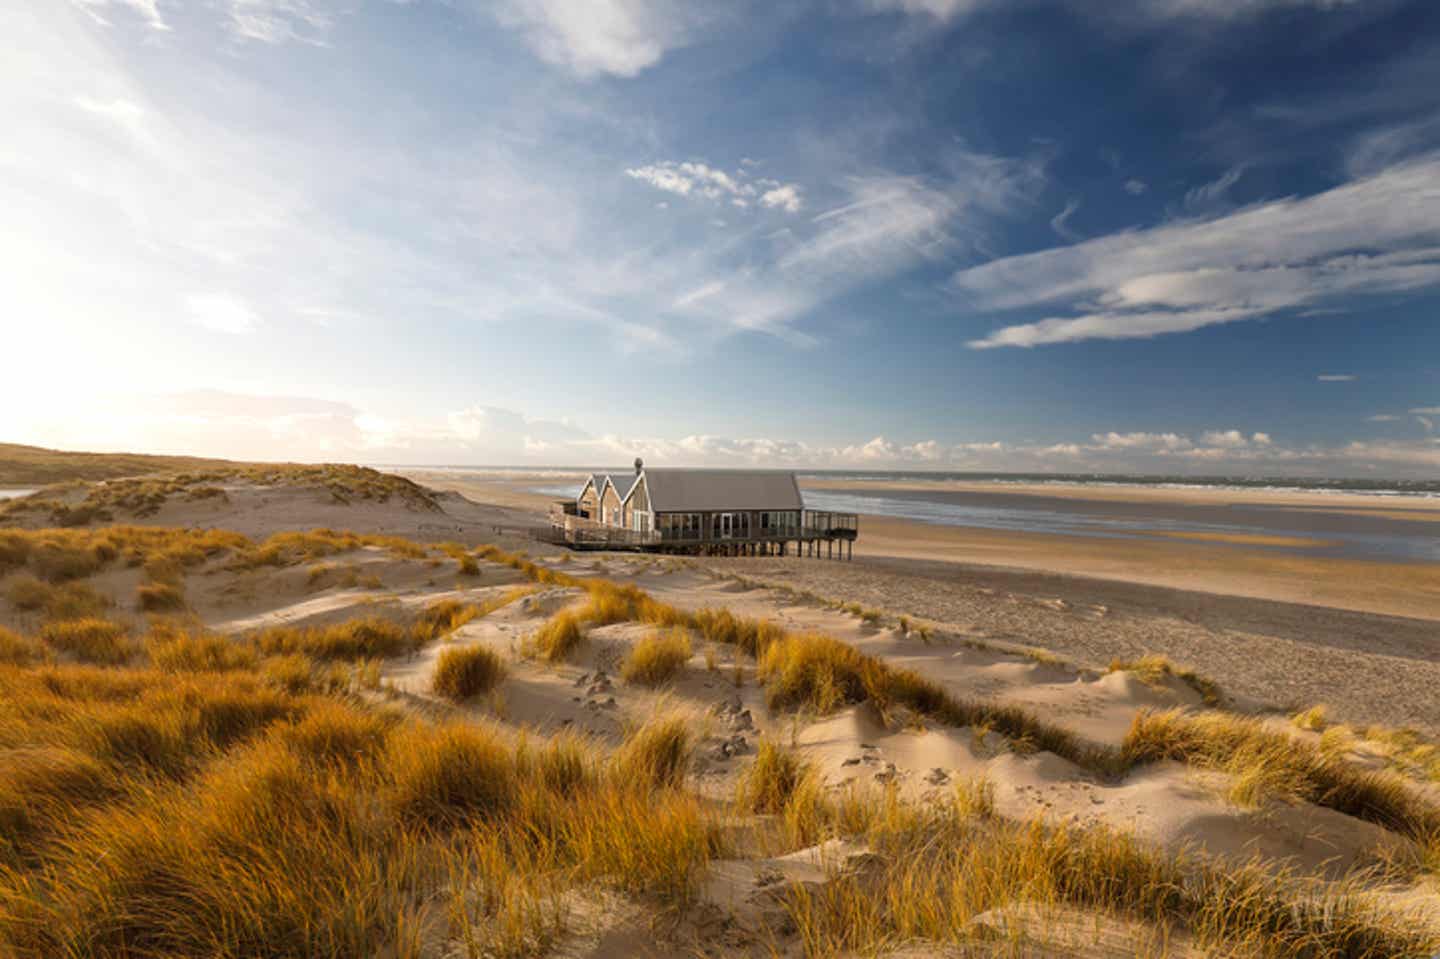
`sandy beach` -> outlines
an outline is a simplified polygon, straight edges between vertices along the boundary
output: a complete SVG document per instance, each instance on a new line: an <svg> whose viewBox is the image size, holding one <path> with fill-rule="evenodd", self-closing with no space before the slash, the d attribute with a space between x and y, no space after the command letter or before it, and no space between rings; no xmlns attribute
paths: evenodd
<svg viewBox="0 0 1440 959"><path fill-rule="evenodd" d="M1301 510L1297 548L1280 550L1245 542L1213 542L1169 536L1084 536L1000 531L863 515L852 562L805 559L705 559L696 561L716 571L934 620L959 633L1018 647L1037 647L1095 667L1156 652L1193 666L1239 697L1270 707L1298 707L1321 702L1352 721L1440 727L1440 564L1377 562L1304 555L1304 542L1324 540L1332 524L1379 512L1427 521L1440 515L1436 501L1356 495L1224 490L943 484L948 489L1002 498L1069 497L1137 509L1161 525L1176 506L1226 507L1241 504ZM538 523L553 497L534 492L536 485L555 486L555 477L480 477L459 473L406 470L404 476L530 516ZM930 488L941 484L897 483L884 489ZM853 488L853 484L811 483L806 488Z"/></svg>
<svg viewBox="0 0 1440 959"><path fill-rule="evenodd" d="M1372 561L1306 553L1307 547L1323 547L1335 535L1378 520L1394 526L1440 521L1440 500L1361 495L1218 489L915 482L865 483L871 491L973 492L994 501L1060 498L1090 501L1135 512L1137 528L1132 536L1060 535L944 525L862 513L855 562L884 561L891 572L903 567L897 560L970 567L1014 569L1162 587L1193 593L1210 593L1417 619L1440 620L1440 563ZM533 492L536 486L557 486L555 477L488 477L458 472L399 470L401 474L435 488L453 490L475 500L533 514L538 523L555 497ZM1194 533L1159 528L1174 521L1176 508L1257 507L1283 511L1285 535ZM801 484L805 490L857 489L857 483L808 480Z"/></svg>
<svg viewBox="0 0 1440 959"><path fill-rule="evenodd" d="M1432 814L1440 786L1422 765L1427 734L1440 733L1437 620L1343 607L1347 588L1376 592L1372 605L1427 610L1427 564L1393 564L1412 573L1265 552L1254 544L1009 534L865 516L854 562L804 558L715 558L570 551L528 538L549 500L525 480L409 470L427 489L354 468L238 469L222 476L59 487L7 514L9 567L0 570L0 630L13 663L0 668L33 741L83 742L84 710L47 708L56 676L85 679L76 690L137 681L138 704L84 708L134 710L133 722L204 697L229 708L237 695L280 697L281 716L305 714L311 739L287 718L260 735L298 770L321 769L327 805L366 837L376 804L412 795L404 769L446 735L530 771L540 748L576 750L577 763L609 768L656 730L679 730L684 794L658 789L616 822L622 844L678 795L705 826L684 842L700 850L683 910L619 885L579 881L562 889L570 904L549 954L569 957L808 956L803 937L783 925L791 891L825 892L859 874L915 896L913 879L891 869L868 840L835 829L777 840L775 812L733 805L773 748L802 761L821 805L854 796L930 811L978 789L977 828L1000 830L997 848L1008 850L1033 828L1118 831L1184 870L1194 849L1223 869L1259 860L1315 883L1356 882L1384 914L1393 941L1440 941L1440 889L1420 862L1429 841L1401 813ZM1185 957L1209 954L1167 919L1127 919L1080 901L1016 919L1039 957ZM194 762L214 763L168 807L140 807L148 823L194 822L225 801L231 765L272 755L239 744L217 759L202 742ZM1336 766L1304 765L1300 775L1385 775L1384 811L1327 797L1322 782L1254 787L1290 755L1320 756ZM229 843L196 843L164 861L196 895L249 895L209 881L237 873ZM1180 749L1165 723L1224 723L1267 753L1212 758ZM430 959L455 955L467 927L435 921L412 954ZM322 767L287 750L381 750L376 761ZM451 689L455 661L492 662L484 688ZM116 516L55 530L45 523L102 505ZM320 866L384 860L386 845L364 845ZM772 654L831 657L811 669L784 671ZM636 667L665 642L677 651L653 677ZM45 937L45 926L0 923L0 936ZM260 840L313 846L312 827ZM915 823L917 856L933 846L930 820ZM90 867L90 852L59 863L61 878ZM1280 600L1309 582L1326 603ZM1319 703L1329 712L1303 726L1290 717ZM354 745L329 738L352 726L367 731ZM973 831L947 849L983 850ZM979 942L992 934L970 924L956 935ZM0 756L30 770L27 747ZM471 792L437 798L442 816ZM115 648L82 637L105 629ZM103 620L67 621L81 607ZM309 883L308 865L284 881Z"/></svg>

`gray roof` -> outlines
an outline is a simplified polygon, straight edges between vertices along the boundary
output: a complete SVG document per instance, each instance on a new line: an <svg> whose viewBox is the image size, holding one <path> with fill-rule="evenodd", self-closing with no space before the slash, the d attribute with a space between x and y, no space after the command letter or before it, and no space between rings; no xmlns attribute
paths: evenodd
<svg viewBox="0 0 1440 959"><path fill-rule="evenodd" d="M607 479L616 489L618 497L623 501L630 491L637 477L636 473L609 473L600 475Z"/></svg>
<svg viewBox="0 0 1440 959"><path fill-rule="evenodd" d="M588 475L586 480L577 496L583 494L585 487L593 483L597 492L597 496L603 496L605 485L607 481L616 488L618 496L623 500L628 494L637 476L632 473L594 473Z"/></svg>
<svg viewBox="0 0 1440 959"><path fill-rule="evenodd" d="M652 512L689 512L743 510L803 510L803 502L795 474L787 471L714 469L646 468L644 472Z"/></svg>

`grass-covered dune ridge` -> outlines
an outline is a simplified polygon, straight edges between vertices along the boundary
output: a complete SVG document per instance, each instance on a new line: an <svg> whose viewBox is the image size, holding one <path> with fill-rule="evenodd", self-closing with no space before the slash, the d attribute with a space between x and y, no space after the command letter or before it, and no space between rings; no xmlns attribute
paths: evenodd
<svg viewBox="0 0 1440 959"><path fill-rule="evenodd" d="M615 894L647 911L658 937L694 934L696 947L717 945L699 934L703 898L722 861L754 861L839 838L866 849L858 864L834 863L826 883L773 886L783 924L751 929L750 953L817 956L868 955L913 942L980 944L984 914L1019 904L1129 923L1252 956L1420 957L1440 948L1431 928L1374 896L1364 877L1334 882L1154 848L1121 832L999 817L986 782L955 782L934 801L914 802L887 788L830 788L802 754L764 737L728 800L697 791L704 722L664 708L611 743L569 732L547 737L517 730L487 705L528 668L530 680L574 665L607 624L630 635L626 687L663 700L675 682L728 681L685 668L697 642L726 648L764 688L764 700L785 725L863 702L901 721L992 729L1022 755L1048 749L1113 782L1141 764L1167 758L1234 776L1280 762L1261 728L1224 713L1145 715L1122 748L1100 746L1025 708L964 696L828 635L714 608L679 608L635 587L489 546L429 545L328 529L256 540L223 532L116 527L0 532L0 577L26 583L27 625L0 634L0 956L540 956L573 935L587 904ZM198 577L285 575L302 590L308 565L366 549L445 578L444 594L330 619L217 632L183 611L86 604L80 592L63 602L42 591L85 586L114 571L182 589ZM1335 757L1329 765L1294 760L1263 783L1274 794L1320 803L1420 839L1433 811L1416 791L1355 786L1369 772ZM384 666L428 656L437 664L424 695L403 695L383 685ZM476 630L510 614L529 625L508 650L475 641ZM1211 729L1211 715L1239 725Z"/></svg>
<svg viewBox="0 0 1440 959"><path fill-rule="evenodd" d="M438 512L441 508L434 493L410 480L366 467L342 464L269 464L251 465L219 463L202 468L163 471L141 475L125 475L93 481L73 479L45 486L28 496L0 502L0 520L15 523L76 527L127 519L145 519L156 515L166 504L208 502L223 506L228 500L227 488L241 486L252 489L285 488L316 493L320 501L339 504L396 502L421 512Z"/></svg>

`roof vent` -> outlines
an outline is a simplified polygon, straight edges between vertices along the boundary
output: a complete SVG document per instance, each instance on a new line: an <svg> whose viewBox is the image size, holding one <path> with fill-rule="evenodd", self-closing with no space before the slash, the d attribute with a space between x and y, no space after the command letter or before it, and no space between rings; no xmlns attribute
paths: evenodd
<svg viewBox="0 0 1440 959"><path fill-rule="evenodd" d="M637 457L634 462L634 466L636 475L640 474L643 468L643 461L641 458Z"/></svg>

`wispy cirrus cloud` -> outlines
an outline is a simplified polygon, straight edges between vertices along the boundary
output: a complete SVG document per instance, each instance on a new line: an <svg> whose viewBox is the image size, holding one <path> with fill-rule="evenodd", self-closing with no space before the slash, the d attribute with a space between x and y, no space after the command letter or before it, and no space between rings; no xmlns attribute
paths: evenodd
<svg viewBox="0 0 1440 959"><path fill-rule="evenodd" d="M627 169L625 173L628 177L648 184L658 190L680 196L729 201L732 205L745 208L757 202L763 207L797 214L804 205L801 186L764 177L752 179L749 170L744 164L735 172L727 172L702 161L663 161Z"/></svg>
<svg viewBox="0 0 1440 959"><path fill-rule="evenodd" d="M1318 374L1315 379L1320 382L1353 382L1359 378L1353 374Z"/></svg>
<svg viewBox="0 0 1440 959"><path fill-rule="evenodd" d="M326 5L315 0L228 0L228 27L239 39L272 44L295 42L317 45L326 45L325 35L334 23L334 12Z"/></svg>
<svg viewBox="0 0 1440 959"><path fill-rule="evenodd" d="M154 29L165 31L171 29L159 11L158 0L70 0L73 4L86 12L100 24L110 25L106 15L112 8L117 9L128 10L143 19Z"/></svg>
<svg viewBox="0 0 1440 959"><path fill-rule="evenodd" d="M953 287L975 298L978 308L997 311L1064 303L1068 313L999 329L968 344L973 348L1024 347L1084 340L1147 338L1314 306L1346 296L1400 292L1440 285L1440 159L1433 156L1305 198L1273 201L1210 220L1170 224L1112 235L1063 248L1011 257L956 273Z"/></svg>

